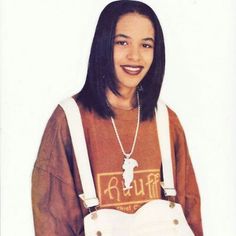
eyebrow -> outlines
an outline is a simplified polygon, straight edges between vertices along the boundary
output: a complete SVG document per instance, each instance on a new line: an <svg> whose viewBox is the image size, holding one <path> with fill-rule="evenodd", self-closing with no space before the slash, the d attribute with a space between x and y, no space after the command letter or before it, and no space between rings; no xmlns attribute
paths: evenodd
<svg viewBox="0 0 236 236"><path fill-rule="evenodd" d="M124 34L118 34L116 35L115 35L114 39L118 37L122 37L125 38L130 39L131 37ZM154 44L154 39L152 37L148 37L141 40L146 41L152 41Z"/></svg>
<svg viewBox="0 0 236 236"><path fill-rule="evenodd" d="M142 39L145 41L152 41L154 44L154 39L150 37Z"/></svg>

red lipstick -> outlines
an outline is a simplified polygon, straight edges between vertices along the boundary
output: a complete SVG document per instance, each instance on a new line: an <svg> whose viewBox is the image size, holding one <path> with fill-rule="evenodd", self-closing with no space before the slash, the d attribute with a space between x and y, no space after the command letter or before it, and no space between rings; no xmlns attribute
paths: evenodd
<svg viewBox="0 0 236 236"><path fill-rule="evenodd" d="M142 66L126 65L121 65L121 67L127 74L132 75L138 75L142 71L144 67Z"/></svg>

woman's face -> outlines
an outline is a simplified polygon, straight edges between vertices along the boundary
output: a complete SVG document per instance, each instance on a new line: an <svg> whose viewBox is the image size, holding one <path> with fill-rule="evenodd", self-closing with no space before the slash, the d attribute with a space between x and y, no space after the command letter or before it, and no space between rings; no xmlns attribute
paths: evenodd
<svg viewBox="0 0 236 236"><path fill-rule="evenodd" d="M154 46L154 29L151 21L146 17L137 13L129 13L122 16L118 21L116 26L114 42L114 63L116 78L118 81L118 90L120 91L126 88L134 90L147 73L151 65L153 60Z"/></svg>

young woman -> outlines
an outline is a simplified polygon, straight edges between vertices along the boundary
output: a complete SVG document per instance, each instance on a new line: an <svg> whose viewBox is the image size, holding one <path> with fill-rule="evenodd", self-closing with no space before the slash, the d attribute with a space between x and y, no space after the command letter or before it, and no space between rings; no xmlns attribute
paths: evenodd
<svg viewBox="0 0 236 236"><path fill-rule="evenodd" d="M162 179L160 148L158 142L155 115L155 109L159 96L164 74L165 62L165 52L163 34L160 24L153 10L145 4L137 1L116 1L107 5L100 15L92 44L86 81L82 91L73 97L80 110L90 162L97 194L99 198L99 208L112 208L128 213L134 213L143 205L151 200L163 198L160 183ZM83 219L88 213L78 195L83 192L81 182L65 114L59 105L52 115L45 130L33 172L32 183L32 198L36 236L77 235L84 235ZM176 201L182 205L186 219L195 235L199 236L203 235L202 231L200 209L200 197L183 130L175 113L168 108L170 127L171 148L175 186L177 193ZM124 163L124 156L135 160L131 179L125 178Z"/></svg>

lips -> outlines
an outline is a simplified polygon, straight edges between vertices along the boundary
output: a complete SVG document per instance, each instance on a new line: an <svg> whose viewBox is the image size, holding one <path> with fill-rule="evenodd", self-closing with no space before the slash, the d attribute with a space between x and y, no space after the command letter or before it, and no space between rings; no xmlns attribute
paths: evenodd
<svg viewBox="0 0 236 236"><path fill-rule="evenodd" d="M121 65L121 67L125 73L129 74L130 75L136 75L140 74L144 67L142 66L126 65Z"/></svg>

